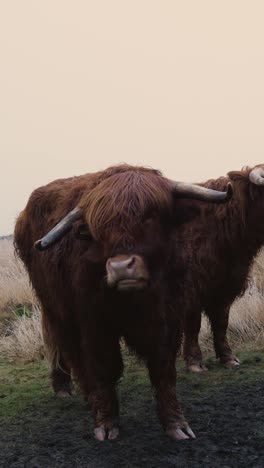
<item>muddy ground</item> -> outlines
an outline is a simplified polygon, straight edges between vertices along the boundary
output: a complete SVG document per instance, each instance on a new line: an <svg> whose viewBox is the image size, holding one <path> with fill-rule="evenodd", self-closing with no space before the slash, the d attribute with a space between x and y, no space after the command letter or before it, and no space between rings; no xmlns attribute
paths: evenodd
<svg viewBox="0 0 264 468"><path fill-rule="evenodd" d="M11 365L2 361L0 368L1 375L0 386L0 466L16 468L73 468L151 467L226 468L241 467L264 468L264 353L240 353L243 362L241 368L235 371L223 370L213 359L209 360L210 372L206 375L189 375L180 364L178 379L178 391L186 416L197 437L194 441L172 442L163 434L155 414L155 408L148 379L144 367L137 363L134 358L126 357L126 373L120 384L120 394L122 431L119 441L99 443L93 439L91 420L86 403L78 395L66 400L57 400L51 393L45 363L22 365Z"/></svg>

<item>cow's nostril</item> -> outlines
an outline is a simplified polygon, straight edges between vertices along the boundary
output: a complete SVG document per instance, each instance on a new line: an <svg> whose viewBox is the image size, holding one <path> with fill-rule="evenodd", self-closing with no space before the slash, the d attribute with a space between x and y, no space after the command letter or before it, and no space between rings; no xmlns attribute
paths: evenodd
<svg viewBox="0 0 264 468"><path fill-rule="evenodd" d="M130 258L128 263L127 264L127 269L129 270L133 268L135 264L136 259L135 258L134 256Z"/></svg>

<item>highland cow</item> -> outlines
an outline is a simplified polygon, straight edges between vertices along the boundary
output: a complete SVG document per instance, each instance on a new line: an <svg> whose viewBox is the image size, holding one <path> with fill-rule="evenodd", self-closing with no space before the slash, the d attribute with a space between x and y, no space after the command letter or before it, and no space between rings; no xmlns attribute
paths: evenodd
<svg viewBox="0 0 264 468"><path fill-rule="evenodd" d="M215 352L221 363L229 367L235 367L239 365L239 360L233 353L227 339L227 331L230 308L235 299L242 295L247 287L250 268L256 255L264 243L264 165L259 165L253 168L245 168L240 171L229 172L228 176L206 182L202 186L213 189L224 190L228 183L232 183L234 194L229 204L220 206L204 204L200 206L201 210L201 216L196 218L193 222L178 228L176 235L177 243L182 256L181 263L188 266L183 275L185 283L185 297L182 297L182 307L185 311L185 338L184 353L188 369L195 372L201 372L207 369L203 361L198 339L201 323L201 317L203 309L211 322Z"/></svg>
<svg viewBox="0 0 264 468"><path fill-rule="evenodd" d="M195 206L196 199L216 203L226 202L232 194L231 186L225 193L188 184L170 181L155 170L123 165L92 174L55 181L33 192L24 211L19 216L15 229L15 247L27 269L42 306L44 339L53 356L52 382L55 392L61 396L71 394L71 370L78 381L84 395L90 404L94 421L94 430L97 440L114 439L119 435L119 408L116 385L122 374L123 366L119 340L122 336L129 347L145 360L156 396L158 416L167 434L174 439L184 439L195 436L182 414L176 395L176 374L175 365L176 355L181 343L183 320L176 307L175 284L177 280L175 233L180 226L200 213Z"/></svg>

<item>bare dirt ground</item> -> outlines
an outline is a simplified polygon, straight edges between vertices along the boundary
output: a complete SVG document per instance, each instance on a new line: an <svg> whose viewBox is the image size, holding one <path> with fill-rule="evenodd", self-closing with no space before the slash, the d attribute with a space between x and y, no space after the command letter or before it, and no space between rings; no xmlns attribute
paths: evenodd
<svg viewBox="0 0 264 468"><path fill-rule="evenodd" d="M90 415L86 404L78 394L70 399L58 400L52 394L47 376L47 369L44 362L24 365L1 363L0 409L0 466L16 468L68 468L73 467L84 468L141 467L154 468L159 467L218 468L245 467L264 468L264 354L260 352L239 354L243 361L241 368L235 371L223 370L214 361L209 359L210 372L206 375L189 375L180 364L178 392L181 399L185 414L197 436L196 441L172 442L163 434L155 413L155 408L149 383L144 367L136 362L134 358L125 356L126 372L120 384L121 418L121 435L118 441L101 443L94 440Z"/></svg>

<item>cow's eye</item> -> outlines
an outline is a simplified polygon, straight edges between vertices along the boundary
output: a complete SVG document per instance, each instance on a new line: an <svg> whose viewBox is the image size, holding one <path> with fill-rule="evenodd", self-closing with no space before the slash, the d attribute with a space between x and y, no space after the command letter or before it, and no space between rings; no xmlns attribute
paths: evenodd
<svg viewBox="0 0 264 468"><path fill-rule="evenodd" d="M76 233L76 237L81 240L92 241L93 239L93 238L89 230L86 225L81 225L78 229Z"/></svg>
<svg viewBox="0 0 264 468"><path fill-rule="evenodd" d="M150 226L154 224L154 218L152 217L148 217L143 220L144 227L146 227Z"/></svg>
<svg viewBox="0 0 264 468"><path fill-rule="evenodd" d="M148 212L144 218L143 221L144 226L153 225L157 219L158 217L158 213L154 211L150 211L152 212Z"/></svg>

